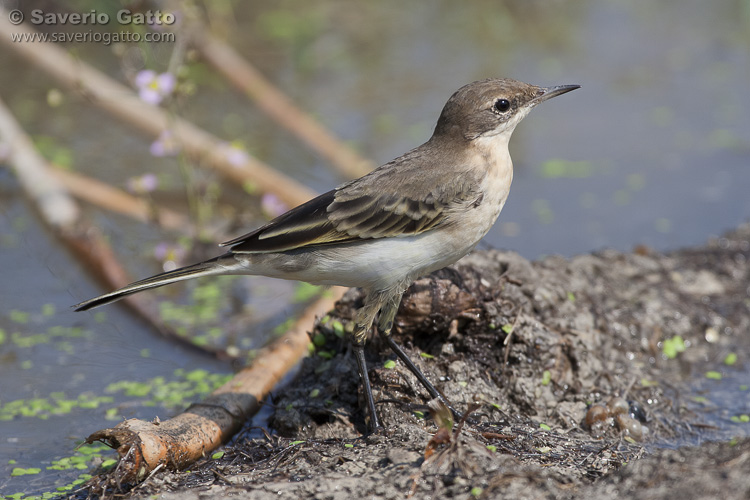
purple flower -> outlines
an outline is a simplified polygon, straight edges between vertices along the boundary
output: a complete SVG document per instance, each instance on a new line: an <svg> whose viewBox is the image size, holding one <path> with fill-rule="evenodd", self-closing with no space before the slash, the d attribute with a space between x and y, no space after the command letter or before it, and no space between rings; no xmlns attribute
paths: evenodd
<svg viewBox="0 0 750 500"><path fill-rule="evenodd" d="M176 269L184 258L186 253L186 251L184 247L163 242L157 245L154 249L154 255L157 260L161 261L164 271L170 271Z"/></svg>
<svg viewBox="0 0 750 500"><path fill-rule="evenodd" d="M272 218L278 217L287 211L289 207L273 193L265 193L261 199L261 208L263 212L267 217Z"/></svg>
<svg viewBox="0 0 750 500"><path fill-rule="evenodd" d="M152 172L138 177L132 177L126 181L127 189L131 192L137 194L143 194L154 191L158 186L158 178Z"/></svg>
<svg viewBox="0 0 750 500"><path fill-rule="evenodd" d="M173 74L167 73L158 74L151 70L142 70L135 76L135 85L138 89L140 99L149 104L154 105L158 105L163 99L171 94L176 85L176 80Z"/></svg>
<svg viewBox="0 0 750 500"><path fill-rule="evenodd" d="M225 143L222 147L223 153L227 161L234 167L241 167L249 160L249 156L240 143L232 142L234 143Z"/></svg>
<svg viewBox="0 0 750 500"><path fill-rule="evenodd" d="M158 157L176 156L180 150L180 146L174 137L170 130L163 130L156 140L150 145L150 152L153 156Z"/></svg>

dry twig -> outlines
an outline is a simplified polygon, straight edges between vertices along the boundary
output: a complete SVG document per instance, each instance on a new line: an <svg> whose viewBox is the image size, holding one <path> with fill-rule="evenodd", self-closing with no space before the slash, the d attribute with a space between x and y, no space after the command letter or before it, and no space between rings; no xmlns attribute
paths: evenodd
<svg viewBox="0 0 750 500"><path fill-rule="evenodd" d="M315 317L328 311L343 294L344 288L335 287L333 294L320 298L299 318L287 333L262 351L251 366L244 369L202 402L191 406L184 412L169 420L158 422L148 422L136 419L127 420L113 428L101 430L89 436L87 442L101 441L117 450L121 460L109 479L112 484L135 483L144 480L153 469L164 465L173 470L182 469L208 454L225 442L240 429L244 422L259 410L260 402L277 383L307 352L309 341L307 330L314 321Z"/></svg>
<svg viewBox="0 0 750 500"><path fill-rule="evenodd" d="M202 25L195 23L190 29L194 47L202 54L205 60L221 73L240 90L255 100L260 109L282 126L293 133L306 144L331 162L332 165L349 178L360 177L373 169L376 165L358 154L342 142L307 113L298 108L287 96L280 91L253 66L230 46L207 32Z"/></svg>
<svg viewBox="0 0 750 500"><path fill-rule="evenodd" d="M228 178L242 184L249 181L258 186L262 191L273 193L289 205L296 205L311 199L315 193L291 178L274 170L259 160L248 155L244 163L236 164L230 161L225 142L183 119L171 116L161 108L146 103L137 97L131 89L115 81L82 61L74 59L69 53L53 44L38 42L12 43L11 33L32 34L31 30L21 26L12 25L8 20L8 12L0 7L0 41L37 67L49 73L66 85L78 91L90 101L130 124L155 137L169 129L178 143L188 155L204 162Z"/></svg>

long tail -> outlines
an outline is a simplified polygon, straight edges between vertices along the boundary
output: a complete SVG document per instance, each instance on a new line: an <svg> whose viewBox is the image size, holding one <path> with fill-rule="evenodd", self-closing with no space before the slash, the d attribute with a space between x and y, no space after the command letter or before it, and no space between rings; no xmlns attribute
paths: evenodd
<svg viewBox="0 0 750 500"><path fill-rule="evenodd" d="M239 274L239 266L232 253L227 253L218 257L196 264L163 273L137 281L115 291L82 302L73 306L75 311L84 311L119 300L127 296L141 291L159 287L176 282L203 276L227 274Z"/></svg>

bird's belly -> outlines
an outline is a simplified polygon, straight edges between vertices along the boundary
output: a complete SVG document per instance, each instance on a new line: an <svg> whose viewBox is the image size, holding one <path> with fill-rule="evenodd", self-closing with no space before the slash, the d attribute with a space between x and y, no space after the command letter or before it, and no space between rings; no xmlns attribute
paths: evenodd
<svg viewBox="0 0 750 500"><path fill-rule="evenodd" d="M247 259L246 266L249 274L260 274L285 279L299 280L315 284L360 287L372 290L384 290L405 285L418 277L452 264L473 249L484 234L471 235L447 229L411 236L371 240L311 248L276 254L246 254L240 258Z"/></svg>

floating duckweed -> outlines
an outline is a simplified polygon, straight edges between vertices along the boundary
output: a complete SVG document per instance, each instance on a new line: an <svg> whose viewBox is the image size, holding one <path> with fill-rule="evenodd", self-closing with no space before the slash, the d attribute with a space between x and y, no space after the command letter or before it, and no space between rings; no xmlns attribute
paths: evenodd
<svg viewBox="0 0 750 500"><path fill-rule="evenodd" d="M60 392L51 393L48 398L42 398L22 399L10 401L0 406L0 421L6 421L18 417L34 417L42 419L47 419L53 415L62 415L70 413L75 408L95 408L102 404L112 402L113 398L109 396L97 396L87 393L81 395L76 399L70 399L65 397L64 393Z"/></svg>
<svg viewBox="0 0 750 500"><path fill-rule="evenodd" d="M26 475L35 475L41 472L41 468L23 468L17 467L12 469L11 476L14 477Z"/></svg>
<svg viewBox="0 0 750 500"><path fill-rule="evenodd" d="M9 312L10 320L17 323L24 324L28 323L30 317L30 313L21 311L16 309L13 309Z"/></svg>
<svg viewBox="0 0 750 500"><path fill-rule="evenodd" d="M591 176L594 172L594 166L588 161L573 161L561 159L551 159L541 163L541 176L547 178L585 178Z"/></svg>

